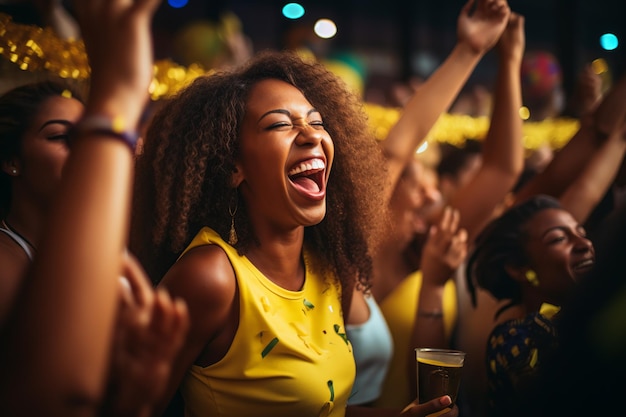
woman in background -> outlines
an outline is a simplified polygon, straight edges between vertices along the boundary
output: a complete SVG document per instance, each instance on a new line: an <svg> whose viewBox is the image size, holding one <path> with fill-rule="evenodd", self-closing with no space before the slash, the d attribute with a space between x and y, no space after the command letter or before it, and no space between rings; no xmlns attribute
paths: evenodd
<svg viewBox="0 0 626 417"><path fill-rule="evenodd" d="M161 394L174 356L185 334L187 319L185 305L162 292L153 293L139 265L126 254L126 246L135 134L145 102L152 71L150 24L158 0L112 0L104 2L77 2L76 6L92 69L90 92L85 107L73 98L62 98L57 91L50 94L32 93L24 96L24 104L13 109L20 113L29 105L37 112L10 119L21 121L13 129L17 136L2 137L3 143L11 143L14 149L3 155L3 175L11 176L12 200L3 218L17 239L2 234L3 244L18 260L9 259L7 265L13 267L12 288L3 295L8 304L0 331L0 414L15 416L149 416L155 401ZM126 276L134 297L120 287L120 275ZM68 157L64 143L72 126L71 152ZM26 255L31 246L36 246L31 264Z"/></svg>

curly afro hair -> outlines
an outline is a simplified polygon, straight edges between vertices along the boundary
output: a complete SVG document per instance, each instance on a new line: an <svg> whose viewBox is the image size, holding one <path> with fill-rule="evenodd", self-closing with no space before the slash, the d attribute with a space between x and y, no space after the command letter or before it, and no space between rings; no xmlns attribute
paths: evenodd
<svg viewBox="0 0 626 417"><path fill-rule="evenodd" d="M236 194L230 183L238 152L240 131L250 90L258 82L269 78L282 80L298 88L312 105L323 115L325 127L333 140L335 152L334 164L327 188L326 215L322 223L305 228L305 244L324 264L317 267L338 276L344 290L352 288L356 282L369 289L372 270L371 249L375 244L372 237L379 236L385 220L383 193L385 182L385 161L380 148L370 128L359 98L352 94L341 80L319 63L305 61L294 53L267 51L259 54L241 68L200 77L160 108L148 129L143 154L138 158L131 238L131 248L142 262L154 282L158 282L202 226L211 227L226 240L231 223L229 204ZM234 218L239 240L235 247L243 255L256 241L242 200Z"/></svg>

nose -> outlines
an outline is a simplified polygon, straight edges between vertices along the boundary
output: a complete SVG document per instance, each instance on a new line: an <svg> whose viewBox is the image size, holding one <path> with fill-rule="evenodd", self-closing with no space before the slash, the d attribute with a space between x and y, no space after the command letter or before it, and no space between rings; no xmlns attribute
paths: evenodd
<svg viewBox="0 0 626 417"><path fill-rule="evenodd" d="M297 143L301 145L315 145L319 143L324 139L324 135L327 135L326 131L320 126L313 126L305 121L301 123L294 125L299 131L297 138Z"/></svg>
<svg viewBox="0 0 626 417"><path fill-rule="evenodd" d="M426 204L432 204L440 201L442 198L441 194L438 188L433 185L429 184L423 184L422 189L422 195L423 199Z"/></svg>
<svg viewBox="0 0 626 417"><path fill-rule="evenodd" d="M593 245L592 243L587 237L576 234L575 233L574 250L580 252L585 252L592 251L593 249Z"/></svg>

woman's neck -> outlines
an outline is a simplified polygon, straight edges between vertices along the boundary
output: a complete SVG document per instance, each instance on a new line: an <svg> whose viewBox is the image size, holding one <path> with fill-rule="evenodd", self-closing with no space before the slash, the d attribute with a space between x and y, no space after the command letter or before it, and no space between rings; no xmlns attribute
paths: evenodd
<svg viewBox="0 0 626 417"><path fill-rule="evenodd" d="M278 285L288 290L297 291L301 289L304 283L305 271L302 255L303 247L303 236L297 234L284 239L270 238L265 234L258 236L260 244L251 248L245 255L255 267L269 279Z"/></svg>
<svg viewBox="0 0 626 417"><path fill-rule="evenodd" d="M40 210L28 204L13 203L7 215L3 220L10 229L24 239L34 250L38 245L43 225L43 216Z"/></svg>

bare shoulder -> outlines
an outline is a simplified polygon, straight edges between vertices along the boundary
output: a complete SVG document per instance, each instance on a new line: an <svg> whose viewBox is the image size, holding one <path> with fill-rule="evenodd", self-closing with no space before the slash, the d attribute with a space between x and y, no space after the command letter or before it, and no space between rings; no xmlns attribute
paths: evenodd
<svg viewBox="0 0 626 417"><path fill-rule="evenodd" d="M2 323L13 303L20 285L23 280L30 263L30 261L22 249L11 239L3 233L0 233L0 323Z"/></svg>
<svg viewBox="0 0 626 417"><path fill-rule="evenodd" d="M228 316L235 301L237 286L234 270L226 253L218 245L204 245L192 249L183 255L170 269L164 277L159 286L167 289L172 296L183 299L187 304L193 327L199 326L209 333L215 332Z"/></svg>

